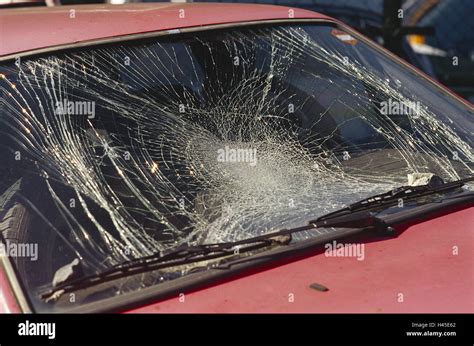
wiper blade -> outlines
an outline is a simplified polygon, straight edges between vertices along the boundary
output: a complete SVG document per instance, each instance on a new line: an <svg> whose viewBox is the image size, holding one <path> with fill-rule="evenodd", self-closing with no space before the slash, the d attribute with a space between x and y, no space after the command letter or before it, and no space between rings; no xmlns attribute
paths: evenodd
<svg viewBox="0 0 474 346"><path fill-rule="evenodd" d="M117 279L146 272L189 264L191 263L208 261L229 256L237 255L276 245L287 245L291 240L291 235L280 235L276 233L265 236L251 238L239 241L214 244L206 244L194 246L188 246L184 245L174 250L162 253L158 252L155 254L119 264L106 271L96 274L71 280L66 280L40 296L46 301L55 300L65 293L92 286Z"/></svg>
<svg viewBox="0 0 474 346"><path fill-rule="evenodd" d="M327 214L317 219L316 221L320 221L327 220L347 214L351 214L358 211L365 211L380 207L392 205L396 204L401 199L404 201L411 199L453 190L460 188L465 185L466 182L474 181L474 176L447 183L442 182L437 184L432 184L413 186L402 186L381 194L376 195L369 197L357 202L353 203L348 206Z"/></svg>
<svg viewBox="0 0 474 346"><path fill-rule="evenodd" d="M264 247L275 245L283 245L290 242L291 237L285 238L275 236L269 237L263 237L251 238L240 241L212 244L205 244L194 246L183 245L173 250L155 254L126 262L114 266L115 269L129 270L136 267L147 266L162 263L166 263L174 267L177 260L179 265L208 260L255 250Z"/></svg>

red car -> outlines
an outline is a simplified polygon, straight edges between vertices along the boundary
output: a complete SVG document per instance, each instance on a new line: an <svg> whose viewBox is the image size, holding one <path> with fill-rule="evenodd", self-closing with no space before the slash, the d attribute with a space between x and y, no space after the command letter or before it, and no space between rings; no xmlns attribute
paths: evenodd
<svg viewBox="0 0 474 346"><path fill-rule="evenodd" d="M0 80L0 229L1 235L0 310L7 312L474 312L473 229L474 116L473 106L342 23L311 11L275 6L232 4L139 4L119 6L91 5L68 7L8 9L1 11Z"/></svg>

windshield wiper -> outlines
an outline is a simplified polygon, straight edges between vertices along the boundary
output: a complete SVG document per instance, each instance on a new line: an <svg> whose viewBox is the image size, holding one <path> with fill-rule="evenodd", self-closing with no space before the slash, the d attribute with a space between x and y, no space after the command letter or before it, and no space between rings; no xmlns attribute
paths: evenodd
<svg viewBox="0 0 474 346"><path fill-rule="evenodd" d="M192 246L183 245L171 251L159 252L152 255L135 259L115 265L110 269L97 274L76 278L68 279L55 286L49 291L41 295L41 298L47 301L57 299L65 293L93 286L102 283L129 276L151 271L179 266L197 262L203 262L231 256L235 256L257 250L273 246L286 245L291 241L291 235L280 235L276 232L267 236L246 239L241 241L213 244L207 244Z"/></svg>
<svg viewBox="0 0 474 346"><path fill-rule="evenodd" d="M353 203L348 206L327 214L317 219L317 221L329 220L342 215L351 214L358 211L364 211L382 207L390 206L396 204L401 200L405 201L421 197L453 190L460 188L465 185L466 182L474 181L474 176L446 183L438 178L440 182L432 184L413 186L402 186L381 194L376 195L369 197L357 202Z"/></svg>
<svg viewBox="0 0 474 346"><path fill-rule="evenodd" d="M474 181L474 176L461 180L437 185L405 186L377 195L370 197L308 222L307 225L295 228L285 229L255 237L238 241L214 244L206 244L194 246L183 245L171 251L158 253L121 263L101 273L70 280L66 280L41 296L45 300L55 300L65 293L93 286L98 284L141 273L193 263L208 261L233 256L239 256L243 254L273 246L283 246L291 243L291 234L323 228L345 228L376 231L381 235L390 236L394 234L394 229L381 218L375 216L371 209L395 203L400 198L412 198L455 189L461 187L468 181Z"/></svg>
<svg viewBox="0 0 474 346"><path fill-rule="evenodd" d="M158 253L119 264L101 273L65 281L57 285L47 292L40 296L47 301L56 300L65 293L93 286L102 283L129 276L146 272L193 263L207 261L232 256L239 256L243 254L273 246L283 246L290 243L292 234L304 231L314 230L318 228L347 228L364 230L371 229L389 234L393 231L384 221L367 212L361 212L334 218L329 221L311 221L305 226L289 229L285 229L255 237L238 241L214 244L206 244L194 246L182 246L170 252Z"/></svg>

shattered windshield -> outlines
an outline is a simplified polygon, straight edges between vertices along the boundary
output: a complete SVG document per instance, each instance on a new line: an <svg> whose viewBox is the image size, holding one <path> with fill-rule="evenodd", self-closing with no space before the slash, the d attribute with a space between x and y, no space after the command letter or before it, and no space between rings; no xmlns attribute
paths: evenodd
<svg viewBox="0 0 474 346"><path fill-rule="evenodd" d="M187 33L18 59L0 65L1 110L0 115L0 231L10 248L16 244L32 245L30 253L15 259L18 274L35 305L46 304L37 297L59 276L98 273L120 263L184 245L230 242L296 226L362 198L405 184L408 173L434 173L449 182L473 174L473 110L443 93L432 84L350 34L330 24L293 24ZM79 304L160 283L159 278L75 300L69 304ZM295 242L338 230L319 230L294 234ZM82 264L78 273L64 273L64 266L76 260Z"/></svg>

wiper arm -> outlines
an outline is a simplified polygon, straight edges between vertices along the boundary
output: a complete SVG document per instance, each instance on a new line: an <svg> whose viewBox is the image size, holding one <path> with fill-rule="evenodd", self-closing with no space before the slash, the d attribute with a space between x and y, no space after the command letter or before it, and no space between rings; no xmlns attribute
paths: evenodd
<svg viewBox="0 0 474 346"><path fill-rule="evenodd" d="M402 186L381 194L375 195L351 204L348 206L327 214L317 219L317 221L329 220L342 215L351 214L358 211L365 211L380 207L392 205L396 203L401 199L404 201L411 199L453 190L460 188L465 185L466 182L474 181L474 176L447 183L442 182L437 184L431 184L415 186Z"/></svg>

